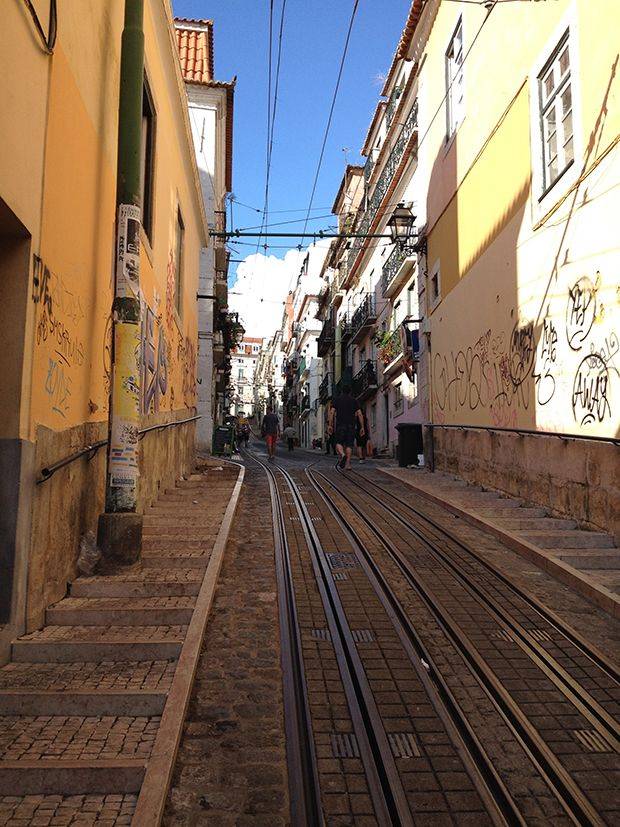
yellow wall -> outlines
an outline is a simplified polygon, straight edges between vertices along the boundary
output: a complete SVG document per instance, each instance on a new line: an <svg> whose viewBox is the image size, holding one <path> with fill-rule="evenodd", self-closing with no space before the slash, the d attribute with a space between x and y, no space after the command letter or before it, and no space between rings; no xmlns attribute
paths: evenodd
<svg viewBox="0 0 620 827"><path fill-rule="evenodd" d="M445 141L445 110L438 113L421 148L421 164L427 166L428 268L440 263L442 300L429 310L431 314L431 395L433 420L438 423L483 425L612 436L620 432L619 298L617 290L620 253L615 215L620 214L620 151L612 146L620 131L618 48L614 40L599 33L620 30L620 5L611 0L564 2L550 4L497 4L487 20L484 9L442 3L431 31L421 83L422 99L430 103L443 98L445 53L459 15L463 15L465 52L481 30L465 63L465 117L451 143ZM537 123L532 127L537 63L570 23L577 60L572 63L572 85L575 102L576 159L572 169L543 200L532 172L538 163Z"/></svg>

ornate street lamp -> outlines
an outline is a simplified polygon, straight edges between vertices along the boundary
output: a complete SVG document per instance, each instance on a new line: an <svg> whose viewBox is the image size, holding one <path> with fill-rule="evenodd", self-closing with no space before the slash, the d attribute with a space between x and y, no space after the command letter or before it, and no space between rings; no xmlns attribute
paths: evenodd
<svg viewBox="0 0 620 827"><path fill-rule="evenodd" d="M414 227L415 217L411 209L401 201L397 206L387 223L392 241L401 247L405 247L414 233Z"/></svg>

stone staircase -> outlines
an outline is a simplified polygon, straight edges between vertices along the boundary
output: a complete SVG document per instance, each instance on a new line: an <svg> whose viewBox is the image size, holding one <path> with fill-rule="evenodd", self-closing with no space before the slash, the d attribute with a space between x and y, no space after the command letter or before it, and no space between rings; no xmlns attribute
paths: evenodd
<svg viewBox="0 0 620 827"><path fill-rule="evenodd" d="M138 565L78 579L71 586L68 596L47 610L45 627L13 642L12 661L0 670L0 825L37 824L130 824L158 734L188 630L218 533L239 474L237 468L212 466L165 492L144 517L143 555Z"/></svg>
<svg viewBox="0 0 620 827"><path fill-rule="evenodd" d="M486 490L447 473L393 468L385 471L405 481L424 496L481 528L488 530L514 550L557 577L615 616L620 616L620 552L613 537L607 533L581 529L574 520L550 517L546 509L532 506L520 499L506 496L496 491Z"/></svg>

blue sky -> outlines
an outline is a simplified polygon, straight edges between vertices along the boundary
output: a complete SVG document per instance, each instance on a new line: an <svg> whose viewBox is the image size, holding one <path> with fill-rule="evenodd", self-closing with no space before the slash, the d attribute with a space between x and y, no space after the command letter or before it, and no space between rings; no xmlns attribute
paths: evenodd
<svg viewBox="0 0 620 827"><path fill-rule="evenodd" d="M305 217L351 11L354 0L287 0L282 48L281 72L270 184L269 223ZM262 210L264 198L267 109L267 75L269 0L172 0L176 16L214 19L215 78L222 81L238 75L235 99L233 187L237 200ZM387 72L410 7L410 0L360 0L313 206L325 208L314 212L315 217L328 215L347 162L360 162L359 152L381 90L381 76ZM261 214L235 205L233 226L244 227L260 224ZM282 0L274 0L274 68ZM283 258L287 241L273 238L270 254ZM254 252L255 246L238 246L233 258L241 258ZM328 218L317 219L310 227L325 228L331 223ZM282 226L283 230L301 229L304 223Z"/></svg>

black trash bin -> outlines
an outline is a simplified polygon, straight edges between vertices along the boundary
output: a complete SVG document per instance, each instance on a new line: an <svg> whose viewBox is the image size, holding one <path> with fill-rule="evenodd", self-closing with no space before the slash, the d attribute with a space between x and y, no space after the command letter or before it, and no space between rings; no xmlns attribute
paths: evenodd
<svg viewBox="0 0 620 827"><path fill-rule="evenodd" d="M398 460L400 468L418 464L418 455L423 453L422 425L417 423L401 423L396 426L398 433Z"/></svg>

